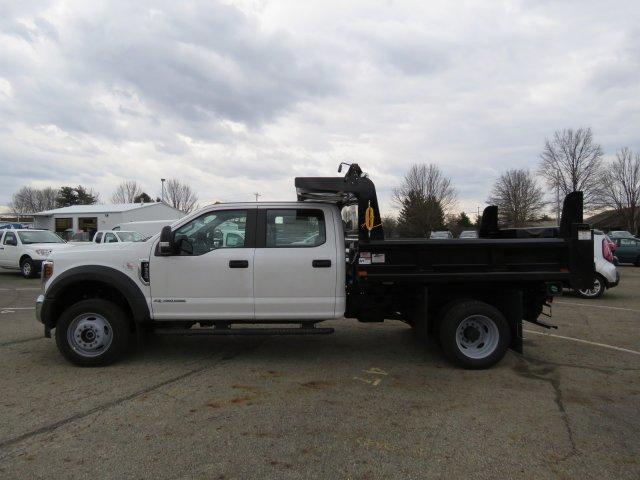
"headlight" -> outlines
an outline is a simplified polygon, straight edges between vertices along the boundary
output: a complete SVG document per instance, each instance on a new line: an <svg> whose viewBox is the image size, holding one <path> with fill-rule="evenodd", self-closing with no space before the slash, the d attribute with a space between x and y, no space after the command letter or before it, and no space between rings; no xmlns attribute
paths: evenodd
<svg viewBox="0 0 640 480"><path fill-rule="evenodd" d="M51 252L53 250L49 249L37 249L35 250L38 255L44 256L48 256Z"/></svg>

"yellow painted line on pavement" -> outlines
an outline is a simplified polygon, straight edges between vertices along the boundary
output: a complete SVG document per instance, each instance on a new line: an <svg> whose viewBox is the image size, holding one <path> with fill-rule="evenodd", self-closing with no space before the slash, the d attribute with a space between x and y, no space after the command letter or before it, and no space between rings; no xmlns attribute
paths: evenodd
<svg viewBox="0 0 640 480"><path fill-rule="evenodd" d="M592 342L587 340L570 337L547 333L524 329L524 332L529 333L556 338L567 340L590 345L597 346L635 355L640 355L640 351L637 351L624 348L601 343L596 342Z"/></svg>

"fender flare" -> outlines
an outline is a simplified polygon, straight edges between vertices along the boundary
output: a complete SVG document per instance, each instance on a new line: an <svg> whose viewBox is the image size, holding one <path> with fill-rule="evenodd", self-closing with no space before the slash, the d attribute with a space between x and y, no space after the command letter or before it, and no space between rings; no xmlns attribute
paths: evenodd
<svg viewBox="0 0 640 480"><path fill-rule="evenodd" d="M45 294L41 312L42 323L49 328L54 328L57 321L55 313L56 300L69 286L81 282L100 282L115 288L126 300L133 314L133 320L137 323L149 321L151 316L145 296L139 287L132 279L125 274L113 268L99 265L83 265L67 270L54 279Z"/></svg>

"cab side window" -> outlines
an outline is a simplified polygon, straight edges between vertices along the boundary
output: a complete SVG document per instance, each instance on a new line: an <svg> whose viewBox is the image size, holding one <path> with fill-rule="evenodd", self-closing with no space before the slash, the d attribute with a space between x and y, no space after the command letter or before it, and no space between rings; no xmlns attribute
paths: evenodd
<svg viewBox="0 0 640 480"><path fill-rule="evenodd" d="M105 235L105 242L103 243L114 243L118 242L118 240L115 235L115 234L108 232Z"/></svg>
<svg viewBox="0 0 640 480"><path fill-rule="evenodd" d="M6 232L3 242L4 245L17 245L17 241L15 233L11 232Z"/></svg>
<svg viewBox="0 0 640 480"><path fill-rule="evenodd" d="M247 210L219 210L203 214L177 229L174 236L178 254L183 255L202 255L214 250L222 248L243 248L245 244L247 216Z"/></svg>
<svg viewBox="0 0 640 480"><path fill-rule="evenodd" d="M326 233L324 215L322 211L317 209L267 209L266 242L266 248L276 248L315 247L324 244L326 240Z"/></svg>

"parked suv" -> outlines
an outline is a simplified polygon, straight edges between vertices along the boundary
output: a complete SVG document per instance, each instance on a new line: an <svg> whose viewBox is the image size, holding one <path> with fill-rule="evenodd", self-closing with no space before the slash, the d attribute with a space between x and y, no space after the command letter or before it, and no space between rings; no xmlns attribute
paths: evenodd
<svg viewBox="0 0 640 480"><path fill-rule="evenodd" d="M603 295L606 289L614 288L619 282L619 274L614 263L614 257L607 238L605 234L598 230L594 230L593 236L594 252L594 259L596 270L595 278L593 287L589 289L577 290L576 292L580 297L590 299L598 298Z"/></svg>
<svg viewBox="0 0 640 480"><path fill-rule="evenodd" d="M636 266L640 266L640 239L634 238L619 238L615 240L617 248L616 249L616 255L620 263L632 263Z"/></svg>
<svg viewBox="0 0 640 480"><path fill-rule="evenodd" d="M42 263L51 252L69 248L68 244L53 232L46 230L20 229L19 230L9 229L0 230L0 267L7 269L19 269L25 278L31 278L35 276L39 273Z"/></svg>

